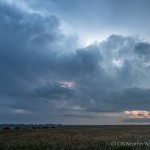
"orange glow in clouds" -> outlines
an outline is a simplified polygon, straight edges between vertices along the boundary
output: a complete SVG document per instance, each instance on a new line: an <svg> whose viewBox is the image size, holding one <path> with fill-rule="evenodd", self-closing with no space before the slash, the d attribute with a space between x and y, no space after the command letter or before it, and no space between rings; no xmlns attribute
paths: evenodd
<svg viewBox="0 0 150 150"><path fill-rule="evenodd" d="M139 110L136 110L132 111L125 111L125 114L130 118L134 118L132 119L137 118L142 118L140 119L145 118L150 118L150 112L149 111Z"/></svg>

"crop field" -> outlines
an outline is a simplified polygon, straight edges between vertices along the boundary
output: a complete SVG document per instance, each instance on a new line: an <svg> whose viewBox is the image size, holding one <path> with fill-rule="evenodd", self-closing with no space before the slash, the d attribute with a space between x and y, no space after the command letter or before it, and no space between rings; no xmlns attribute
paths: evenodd
<svg viewBox="0 0 150 150"><path fill-rule="evenodd" d="M66 126L51 128L23 128L7 129L7 128L0 130L0 150L150 150L150 126L146 125L140 126L141 125L136 126L130 125L132 126Z"/></svg>

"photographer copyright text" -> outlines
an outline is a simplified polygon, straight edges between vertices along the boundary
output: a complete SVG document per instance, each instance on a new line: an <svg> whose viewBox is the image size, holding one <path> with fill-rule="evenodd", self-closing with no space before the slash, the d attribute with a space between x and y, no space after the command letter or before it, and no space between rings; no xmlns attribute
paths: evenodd
<svg viewBox="0 0 150 150"><path fill-rule="evenodd" d="M128 142L118 141L114 142L116 141L111 142L111 146L149 146L150 148L150 142L139 142L138 140L135 142Z"/></svg>

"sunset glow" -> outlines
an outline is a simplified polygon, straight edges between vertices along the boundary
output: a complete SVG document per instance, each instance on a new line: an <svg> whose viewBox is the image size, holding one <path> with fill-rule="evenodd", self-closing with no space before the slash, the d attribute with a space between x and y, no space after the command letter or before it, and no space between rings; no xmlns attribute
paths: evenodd
<svg viewBox="0 0 150 150"><path fill-rule="evenodd" d="M139 110L136 110L132 111L125 111L125 114L130 118L150 118L150 112L148 111Z"/></svg>

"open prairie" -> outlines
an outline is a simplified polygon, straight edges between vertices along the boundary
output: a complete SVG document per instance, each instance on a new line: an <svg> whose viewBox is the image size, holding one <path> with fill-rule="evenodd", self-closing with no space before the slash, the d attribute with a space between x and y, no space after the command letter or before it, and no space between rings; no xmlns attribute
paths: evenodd
<svg viewBox="0 0 150 150"><path fill-rule="evenodd" d="M123 125L125 126L63 126L52 128L16 128L12 129L8 128L9 129L5 128L0 131L0 149L3 150L59 150L113 150L149 150L150 148L150 126L146 125L128 126Z"/></svg>

